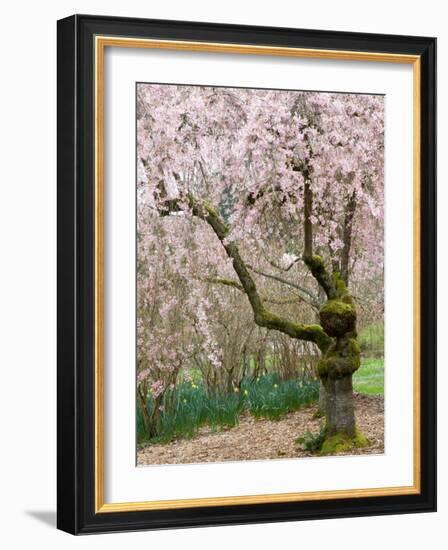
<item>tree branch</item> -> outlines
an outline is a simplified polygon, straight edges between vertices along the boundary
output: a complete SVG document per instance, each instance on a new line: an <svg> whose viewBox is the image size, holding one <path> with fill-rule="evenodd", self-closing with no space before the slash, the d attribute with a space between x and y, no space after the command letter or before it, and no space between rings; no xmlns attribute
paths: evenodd
<svg viewBox="0 0 448 550"><path fill-rule="evenodd" d="M201 280L208 283L215 284L219 284L235 288L240 291L244 292L244 288L236 281L219 277L208 277L204 278L199 280Z"/></svg>
<svg viewBox="0 0 448 550"><path fill-rule="evenodd" d="M257 269L250 265L247 265L248 268L255 273L264 277L274 280L291 287L302 292L307 295L310 299L310 304L318 309L321 305L318 299L315 295L305 288L293 282L283 278L274 274L263 272Z"/></svg>
<svg viewBox="0 0 448 550"><path fill-rule="evenodd" d="M304 255L303 259L312 274L324 291L326 295L329 300L334 299L338 297L337 291L332 278L330 274L326 270L324 262L321 256L317 255L314 255L310 257Z"/></svg>
<svg viewBox="0 0 448 550"><path fill-rule="evenodd" d="M304 249L303 256L311 258L313 255L313 249L312 226L311 218L312 212L312 202L313 198L309 179L305 176L304 187Z"/></svg>
<svg viewBox="0 0 448 550"><path fill-rule="evenodd" d="M303 222L304 238L304 247L302 259L320 286L324 291L328 299L333 299L337 297L337 292L331 276L327 271L323 259L319 256L313 254L313 226L311 221L311 217L313 208L313 195L311 187L311 183L312 167L306 162L294 165L293 169L302 173L304 180L303 194L304 204L304 218ZM308 143L310 154L312 157L312 150L310 144Z"/></svg>
<svg viewBox="0 0 448 550"><path fill-rule="evenodd" d="M267 259L271 266L279 270L286 272L290 270L296 263L302 260L302 258L300 257L296 257L290 264L290 265L284 268L277 263L272 260Z"/></svg>
<svg viewBox="0 0 448 550"><path fill-rule="evenodd" d="M354 216L356 209L356 190L354 190L347 203L345 210L344 220L342 233L343 237L343 247L341 253L341 272L340 272L342 280L348 285L349 273L349 262L352 238L352 229Z"/></svg>
<svg viewBox="0 0 448 550"><path fill-rule="evenodd" d="M308 177L304 175L305 179L304 190L304 245L303 260L320 286L322 287L328 299L333 299L337 297L337 292L331 276L327 271L323 259L319 256L313 254L312 224L311 220L313 196Z"/></svg>
<svg viewBox="0 0 448 550"><path fill-rule="evenodd" d="M193 215L207 222L219 239L232 263L235 271L252 308L255 322L258 326L282 332L294 338L314 342L324 353L332 342L332 338L328 336L320 325L308 325L296 323L274 314L267 310L257 290L255 282L240 254L236 243L225 241L229 234L228 228L214 208L204 202L199 204L190 193L187 197L188 205L191 209ZM178 210L174 201L169 201L170 205L164 204L163 215Z"/></svg>
<svg viewBox="0 0 448 550"><path fill-rule="evenodd" d="M318 311L319 305L314 304L302 297L303 296L298 295L293 299L284 299L284 300L272 298L264 296L261 297L263 302L269 303L277 305L291 305L297 303L297 299L303 302ZM199 278L198 280L208 283L215 284L223 284L221 285L232 287L244 293L246 292L243 287L236 281L230 279L226 279L221 277L206 277L204 278ZM249 265L248 268L253 270Z"/></svg>

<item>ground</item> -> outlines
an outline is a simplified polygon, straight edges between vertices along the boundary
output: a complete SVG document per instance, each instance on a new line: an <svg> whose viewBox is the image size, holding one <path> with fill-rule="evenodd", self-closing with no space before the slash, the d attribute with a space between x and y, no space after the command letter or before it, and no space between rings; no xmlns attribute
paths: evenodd
<svg viewBox="0 0 448 550"><path fill-rule="evenodd" d="M229 430L213 431L208 427L202 428L194 439L183 439L174 441L168 444L158 444L148 445L138 450L137 457L137 465L196 463L287 458L294 458L310 456L308 452L302 450L295 440L307 431L318 433L321 419L315 419L316 404L308 408L289 414L280 421L258 420L247 414L242 417L238 426ZM384 450L384 401L382 396L354 393L357 427L367 436L371 443L369 447L342 454L382 454Z"/></svg>

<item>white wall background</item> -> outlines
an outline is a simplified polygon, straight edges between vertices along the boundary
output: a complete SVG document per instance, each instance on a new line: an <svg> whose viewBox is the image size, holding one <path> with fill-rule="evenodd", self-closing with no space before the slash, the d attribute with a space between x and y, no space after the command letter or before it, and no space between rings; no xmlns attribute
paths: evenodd
<svg viewBox="0 0 448 550"><path fill-rule="evenodd" d="M442 548L446 543L446 522L448 518L448 445L444 434L448 420L448 402L439 399L439 513L336 520L109 535L75 538L55 530L56 322L56 20L74 13L82 13L355 31L437 36L439 40L439 152L448 150L447 107L444 98L448 97L448 36L442 2L436 0L397 2L378 0L367 2L352 0L309 2L278 0L274 2L230 0L219 2L196 0L166 0L159 2L100 0L61 2L16 2L5 4L2 11L0 109L1 160L0 168L0 541L5 548L21 548L27 545L48 548L109 548L148 546L170 548L270 548L282 545L294 548L377 549L399 547L412 550L424 547ZM439 156L439 273L445 275L448 265L444 252L448 230L448 193L446 184L448 173L444 155ZM441 356L438 388L445 388L448 383L448 374ZM443 312L448 306L448 296L445 285L440 288L439 309ZM446 316L441 315L439 333L442 337L447 329Z"/></svg>

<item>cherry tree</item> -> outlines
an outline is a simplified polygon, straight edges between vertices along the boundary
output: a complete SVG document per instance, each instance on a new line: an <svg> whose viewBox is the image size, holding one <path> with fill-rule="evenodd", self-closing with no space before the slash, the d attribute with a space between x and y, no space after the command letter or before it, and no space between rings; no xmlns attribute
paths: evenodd
<svg viewBox="0 0 448 550"><path fill-rule="evenodd" d="M181 291L164 299L163 288L148 292L158 301L157 316L175 306L189 311L207 342L210 364L220 365L222 351L207 331L208 320L221 293L210 296L210 286L217 285L244 295L256 326L314 344L321 354L318 371L325 393L327 448L335 444L364 443L356 428L353 403L352 375L360 366L360 351L357 339L357 292L368 280L382 280L383 236L383 97L371 95L139 84L137 94L137 165L139 248L148 251L157 229L163 232L163 250L171 276L182 280ZM288 299L274 299L271 290L281 286ZM142 285L148 285L149 273L141 273Z"/></svg>

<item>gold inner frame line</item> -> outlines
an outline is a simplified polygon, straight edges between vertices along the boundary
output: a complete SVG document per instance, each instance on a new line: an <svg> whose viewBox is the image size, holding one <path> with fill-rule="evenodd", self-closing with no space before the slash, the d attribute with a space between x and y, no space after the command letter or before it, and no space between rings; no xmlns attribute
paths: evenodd
<svg viewBox="0 0 448 550"><path fill-rule="evenodd" d="M94 44L95 80L95 230L95 355L94 359L95 381L95 424L94 428L95 446L94 474L95 480L95 513L172 509L214 506L307 501L415 494L420 494L421 466L420 447L421 437L420 414L420 310L420 253L421 231L420 208L420 175L421 153L420 135L421 105L420 93L421 85L420 56L384 53L252 45L117 37L113 36L96 36ZM409 486L285 493L171 500L112 503L104 502L104 56L106 47L138 48L217 53L226 53L336 60L402 63L413 65L413 285L414 316L413 335L413 485Z"/></svg>

